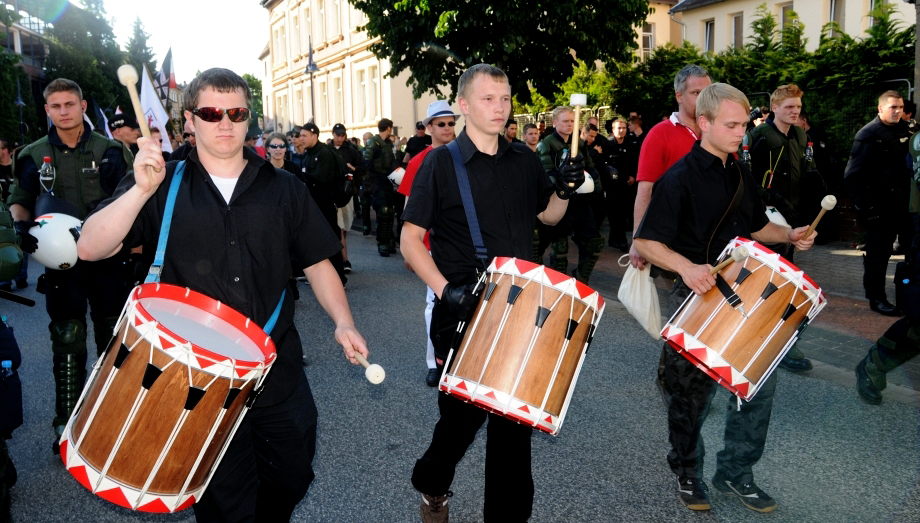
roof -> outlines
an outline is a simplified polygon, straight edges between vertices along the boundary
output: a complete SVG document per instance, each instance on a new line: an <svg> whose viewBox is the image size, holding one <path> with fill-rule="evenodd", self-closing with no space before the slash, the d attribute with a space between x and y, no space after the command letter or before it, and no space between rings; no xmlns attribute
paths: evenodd
<svg viewBox="0 0 920 523"><path fill-rule="evenodd" d="M724 2L726 0L682 0L668 12L673 13L686 11L718 3Z"/></svg>

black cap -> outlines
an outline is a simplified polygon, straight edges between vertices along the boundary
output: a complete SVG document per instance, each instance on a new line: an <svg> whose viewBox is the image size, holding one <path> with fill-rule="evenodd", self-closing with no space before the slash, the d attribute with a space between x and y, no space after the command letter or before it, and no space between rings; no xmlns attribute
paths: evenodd
<svg viewBox="0 0 920 523"><path fill-rule="evenodd" d="M332 129L332 133L336 135L345 135L346 133L346 129L344 125L340 123L338 123L334 125Z"/></svg>
<svg viewBox="0 0 920 523"><path fill-rule="evenodd" d="M139 125L134 118L128 115L124 114L116 114L109 122L109 129L112 131L122 127L129 127L133 129L140 129Z"/></svg>
<svg viewBox="0 0 920 523"><path fill-rule="evenodd" d="M320 132L318 127L315 123L311 122L308 122L301 127L302 130L306 130L311 132L314 134L318 135Z"/></svg>
<svg viewBox="0 0 920 523"><path fill-rule="evenodd" d="M415 125L416 130L425 130L425 125L422 121L418 121Z"/></svg>

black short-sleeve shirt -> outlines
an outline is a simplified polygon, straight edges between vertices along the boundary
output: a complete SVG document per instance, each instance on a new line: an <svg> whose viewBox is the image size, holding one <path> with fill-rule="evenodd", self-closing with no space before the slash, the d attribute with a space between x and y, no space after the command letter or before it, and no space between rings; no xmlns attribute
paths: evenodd
<svg viewBox="0 0 920 523"><path fill-rule="evenodd" d="M752 233L761 230L768 222L764 205L758 195L756 185L748 169L730 155L724 166L721 159L703 149L697 140L690 152L673 165L654 186L650 204L636 233L636 237L660 242L697 264L713 264L718 255L734 236L751 237ZM738 186L739 173L744 179L741 200L733 212L726 216Z"/></svg>
<svg viewBox="0 0 920 523"><path fill-rule="evenodd" d="M468 175L478 218L488 256L508 256L529 259L531 252L531 239L535 216L545 209L552 191L552 184L535 154L523 144L512 144L497 136L498 148L496 155L488 155L479 151L464 131L460 133L457 140ZM479 267L463 207L450 153L445 145L432 150L425 159L414 181L409 199L403 214L403 219L431 232L431 254L440 272L452 283L468 281Z"/></svg>
<svg viewBox="0 0 920 523"><path fill-rule="evenodd" d="M292 175L274 167L254 152L244 148L244 156L248 163L240 176L229 203L226 202L200 162L195 149L189 154L175 204L160 282L188 287L232 307L263 326L273 312L294 268L300 270L331 256L342 247L314 202L307 187ZM302 376L302 349L293 323L294 305L291 295L287 293L277 322L271 334L278 351L278 358L268 378L260 403L273 403L285 399ZM170 162L163 182L141 210L124 241L125 245L142 245L146 254L156 250L168 190L178 162ZM97 210L111 203L134 185L134 176L128 175L121 182L112 197L101 204Z"/></svg>

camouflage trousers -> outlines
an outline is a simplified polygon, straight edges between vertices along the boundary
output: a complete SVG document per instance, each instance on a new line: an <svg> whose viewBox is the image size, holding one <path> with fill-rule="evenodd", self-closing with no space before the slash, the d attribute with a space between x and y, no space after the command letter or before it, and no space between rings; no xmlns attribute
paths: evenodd
<svg viewBox="0 0 920 523"><path fill-rule="evenodd" d="M702 478L705 451L701 430L716 391L721 388L717 383L665 343L662 355L662 386L667 399L669 438L671 449L667 457L671 470L679 476ZM753 480L752 468L762 456L770 421L776 382L775 372L763 385L752 401L738 403L733 395L727 402L726 423L724 433L724 448L717 453L717 474L735 482L745 483Z"/></svg>

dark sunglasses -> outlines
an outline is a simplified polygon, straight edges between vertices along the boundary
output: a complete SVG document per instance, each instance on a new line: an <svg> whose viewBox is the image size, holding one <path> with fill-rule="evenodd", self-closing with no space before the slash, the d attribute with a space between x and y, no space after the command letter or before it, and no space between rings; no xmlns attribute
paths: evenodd
<svg viewBox="0 0 920 523"><path fill-rule="evenodd" d="M243 107L224 109L213 107L200 107L190 111L195 115L207 122L215 123L221 121L225 112L231 122L239 123L248 120L250 116L250 109Z"/></svg>
<svg viewBox="0 0 920 523"><path fill-rule="evenodd" d="M435 124L434 125L438 127L443 127L448 126L453 127L457 124L456 123L455 121L450 121L444 122L446 121L442 121Z"/></svg>
<svg viewBox="0 0 920 523"><path fill-rule="evenodd" d="M187 138L186 139L190 137L194 137L196 135L193 133L183 133L183 138Z"/></svg>
<svg viewBox="0 0 920 523"><path fill-rule="evenodd" d="M282 144L272 144L267 146L270 149L284 149L286 145Z"/></svg>

